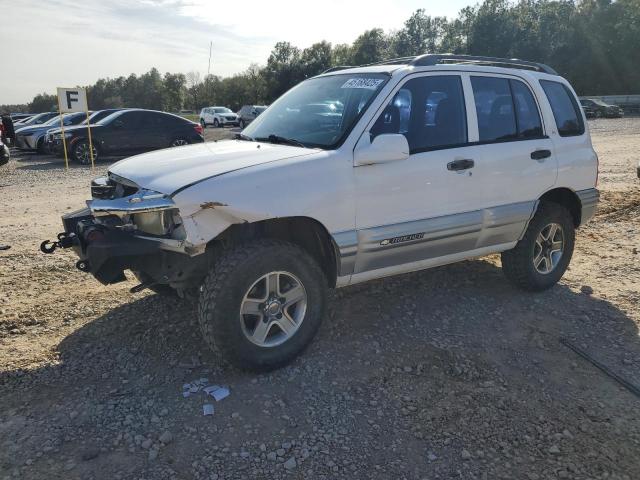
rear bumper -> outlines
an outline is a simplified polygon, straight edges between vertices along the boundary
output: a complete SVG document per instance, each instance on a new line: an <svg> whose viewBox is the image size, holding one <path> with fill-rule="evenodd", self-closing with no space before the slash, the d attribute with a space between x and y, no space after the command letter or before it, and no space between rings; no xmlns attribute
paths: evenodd
<svg viewBox="0 0 640 480"><path fill-rule="evenodd" d="M598 190L595 187L590 189L581 190L576 192L580 200L581 204L581 219L580 223L584 224L590 220L595 214L600 195Z"/></svg>

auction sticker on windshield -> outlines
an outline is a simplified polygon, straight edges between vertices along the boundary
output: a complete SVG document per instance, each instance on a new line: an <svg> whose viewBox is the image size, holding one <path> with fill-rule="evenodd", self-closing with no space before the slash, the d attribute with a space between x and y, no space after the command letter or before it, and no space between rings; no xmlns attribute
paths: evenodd
<svg viewBox="0 0 640 480"><path fill-rule="evenodd" d="M377 78L351 78L343 84L341 88L352 88L369 89L374 90L385 80Z"/></svg>

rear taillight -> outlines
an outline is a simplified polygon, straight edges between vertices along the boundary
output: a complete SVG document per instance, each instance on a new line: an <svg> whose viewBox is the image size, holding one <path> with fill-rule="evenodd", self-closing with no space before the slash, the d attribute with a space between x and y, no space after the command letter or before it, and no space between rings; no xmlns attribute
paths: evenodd
<svg viewBox="0 0 640 480"><path fill-rule="evenodd" d="M203 129L202 125L198 124L195 124L194 127L195 131L200 135L204 134L203 133Z"/></svg>

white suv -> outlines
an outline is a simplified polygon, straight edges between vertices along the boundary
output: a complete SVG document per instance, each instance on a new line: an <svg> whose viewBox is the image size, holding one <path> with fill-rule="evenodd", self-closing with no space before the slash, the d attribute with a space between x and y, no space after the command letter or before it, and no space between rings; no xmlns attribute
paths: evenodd
<svg viewBox="0 0 640 480"><path fill-rule="evenodd" d="M124 159L111 167L107 177L95 180L87 209L64 216L65 231L54 245L43 243L45 252L57 246L73 246L81 258L77 266L106 284L125 280L124 269L132 270L141 283L133 291L149 288L163 294L199 294L198 318L206 341L236 365L252 369L270 369L292 360L311 341L324 315L328 289L501 252L504 274L517 286L532 292L549 288L559 281L571 260L576 228L593 216L597 201L597 160L579 103L569 83L545 65L514 60L446 55L425 55L356 68L332 70L302 82L284 95L233 140L158 151Z"/></svg>
<svg viewBox="0 0 640 480"><path fill-rule="evenodd" d="M202 109L199 117L200 123L204 129L208 126L221 127L228 125L239 126L239 116L227 107L214 106L212 107L207 107Z"/></svg>

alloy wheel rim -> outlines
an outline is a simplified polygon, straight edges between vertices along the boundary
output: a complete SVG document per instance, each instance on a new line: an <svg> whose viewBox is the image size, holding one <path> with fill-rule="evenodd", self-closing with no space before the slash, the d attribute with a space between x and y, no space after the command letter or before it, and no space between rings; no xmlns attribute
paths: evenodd
<svg viewBox="0 0 640 480"><path fill-rule="evenodd" d="M541 274L548 274L554 271L559 263L563 255L565 243L564 238L564 232L562 226L556 223L549 223L539 232L534 245L533 263L537 272Z"/></svg>
<svg viewBox="0 0 640 480"><path fill-rule="evenodd" d="M88 144L83 143L77 147L77 154L78 158L82 164L88 164L91 159L90 148ZM93 156L94 162L97 158L97 150L95 146L92 148L93 152Z"/></svg>
<svg viewBox="0 0 640 480"><path fill-rule="evenodd" d="M307 305L307 294L303 284L296 276L289 272L281 271L274 271L261 276L257 281L253 283L244 296L240 308L240 320L243 332L246 338L255 345L262 347L274 347L280 345L290 339L300 327L305 317Z"/></svg>

